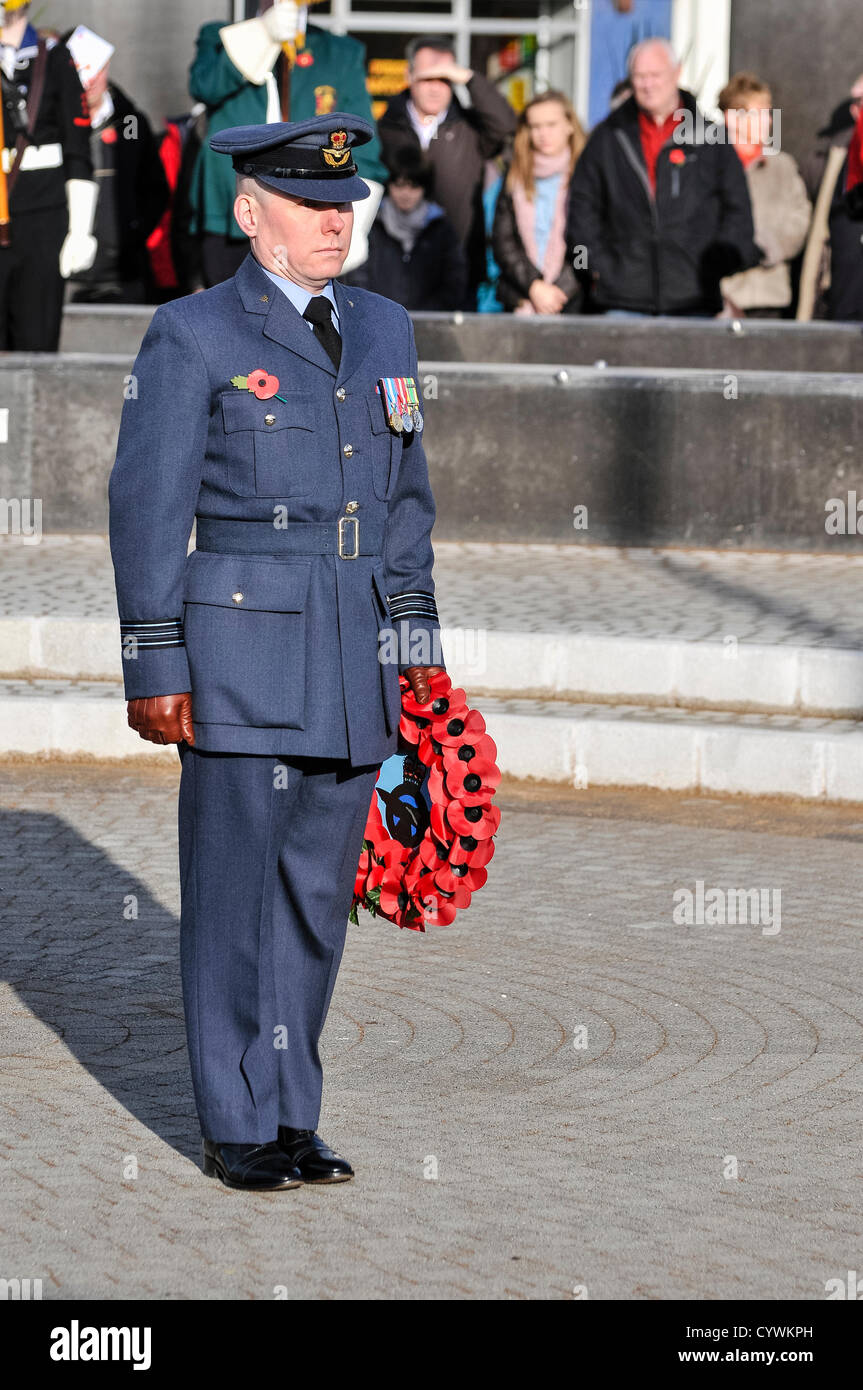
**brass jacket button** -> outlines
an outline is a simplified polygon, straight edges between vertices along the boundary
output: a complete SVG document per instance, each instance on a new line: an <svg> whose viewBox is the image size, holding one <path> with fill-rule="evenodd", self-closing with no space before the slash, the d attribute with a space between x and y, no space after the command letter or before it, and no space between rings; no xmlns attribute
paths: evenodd
<svg viewBox="0 0 863 1390"><path fill-rule="evenodd" d="M359 507L359 502L353 500L347 502L345 506L345 513L350 514L356 512Z"/></svg>
<svg viewBox="0 0 863 1390"><path fill-rule="evenodd" d="M232 599L234 603L239 604L243 602L244 595L240 590L232 594Z"/></svg>
<svg viewBox="0 0 863 1390"><path fill-rule="evenodd" d="M346 398L346 393L345 388L339 387L336 391L336 397L338 401L343 402Z"/></svg>
<svg viewBox="0 0 863 1390"><path fill-rule="evenodd" d="M266 425L271 426L276 423L276 417L271 414L266 414L264 421Z"/></svg>
<svg viewBox="0 0 863 1390"><path fill-rule="evenodd" d="M348 443L344 445L343 450L344 455L349 458L353 456L354 449L352 445Z"/></svg>

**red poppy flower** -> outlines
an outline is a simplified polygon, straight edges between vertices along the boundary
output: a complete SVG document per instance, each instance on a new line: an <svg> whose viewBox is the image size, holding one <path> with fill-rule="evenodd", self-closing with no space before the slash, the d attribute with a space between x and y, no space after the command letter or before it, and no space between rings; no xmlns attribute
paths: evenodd
<svg viewBox="0 0 863 1390"><path fill-rule="evenodd" d="M448 847L454 838L456 832L448 825L446 818L446 811L443 805L432 802L430 822L430 829L432 837L439 843Z"/></svg>
<svg viewBox="0 0 863 1390"><path fill-rule="evenodd" d="M442 843L432 837L425 837L419 848L418 859L421 864L430 870L436 870L448 861L452 846L457 841L453 840L450 844Z"/></svg>
<svg viewBox="0 0 863 1390"><path fill-rule="evenodd" d="M377 863L372 864L365 878L362 890L363 896L367 896L380 886L383 881L386 871L385 867Z"/></svg>
<svg viewBox="0 0 863 1390"><path fill-rule="evenodd" d="M448 859L449 864L466 863L471 869L483 867L492 859L495 849L493 838L481 840L468 836L458 835L449 850Z"/></svg>
<svg viewBox="0 0 863 1390"><path fill-rule="evenodd" d="M444 782L442 770L436 763L430 767L427 780L428 791L432 804L445 804L447 800L447 789Z"/></svg>
<svg viewBox="0 0 863 1390"><path fill-rule="evenodd" d="M472 743L485 732L485 721L479 711L464 709L454 713L439 724L434 724L432 735L443 747L459 745L464 742Z"/></svg>
<svg viewBox="0 0 863 1390"><path fill-rule="evenodd" d="M440 755L436 750L433 742L426 729L421 734L415 755L417 759L429 767L435 766L440 761Z"/></svg>
<svg viewBox="0 0 863 1390"><path fill-rule="evenodd" d="M457 745L448 745L443 748L443 767L445 775L452 765L461 762L468 763L476 759L492 764L496 763L497 747L492 738L485 732L477 738L467 739Z"/></svg>
<svg viewBox="0 0 863 1390"><path fill-rule="evenodd" d="M440 671L429 677L428 682L430 693L429 699L426 703L421 705L418 701L411 685L404 673L400 673L400 681L402 692L402 710L409 715L418 715L427 719L432 717L430 707L435 700L443 696L449 698L451 694L460 694L463 700L464 692L450 692L450 679L446 671Z"/></svg>
<svg viewBox="0 0 863 1390"><path fill-rule="evenodd" d="M495 833L499 825L500 811L488 803L465 803L453 801L446 807L446 819L452 830L459 834L470 835L479 840L488 838Z"/></svg>
<svg viewBox="0 0 863 1390"><path fill-rule="evenodd" d="M400 925L409 925L411 918L416 911L416 905L412 902L411 897L404 884L401 873L397 870L388 870L380 886L378 903L381 913Z"/></svg>
<svg viewBox="0 0 863 1390"><path fill-rule="evenodd" d="M445 895L438 892L431 891L423 896L422 903L424 925L450 925L455 919L458 909L455 903L447 899Z"/></svg>
<svg viewBox="0 0 863 1390"><path fill-rule="evenodd" d="M465 865L451 865L447 864L435 871L433 875L435 887L453 896L453 900L457 906L466 906L467 902L462 901L465 895L469 898L473 891L483 885L487 877L485 869L481 868L474 870Z"/></svg>
<svg viewBox="0 0 863 1390"><path fill-rule="evenodd" d="M101 134L101 142L107 145L112 145L116 143L118 138L116 128L112 126L108 126Z"/></svg>
<svg viewBox="0 0 863 1390"><path fill-rule="evenodd" d="M442 692L433 693L429 703L433 722L434 721L449 717L458 710L464 710L468 708L465 691L460 688L451 687Z"/></svg>
<svg viewBox="0 0 863 1390"><path fill-rule="evenodd" d="M413 904L418 903L425 880L429 879L429 872L421 862L418 854L411 861L404 869L403 876L403 884Z"/></svg>
<svg viewBox="0 0 863 1390"><path fill-rule="evenodd" d="M686 154L682 149L677 148L670 150L669 157L669 162L675 165L681 165L686 162Z"/></svg>
<svg viewBox="0 0 863 1390"><path fill-rule="evenodd" d="M462 696L462 700L438 700L432 702L431 720L425 732L428 737L438 742L460 740L465 723L471 713L463 692L454 692ZM482 716L475 712L481 721Z"/></svg>
<svg viewBox="0 0 863 1390"><path fill-rule="evenodd" d="M495 763L476 758L466 762L451 759L447 767L445 757L444 778L446 789L450 796L459 799L492 796L499 783L501 775L500 770Z"/></svg>
<svg viewBox="0 0 863 1390"><path fill-rule="evenodd" d="M383 912L392 913L402 911L407 906L408 900L406 893L403 901L399 903L399 898L403 893L402 876L397 867L385 870L380 886L380 907Z"/></svg>
<svg viewBox="0 0 863 1390"><path fill-rule="evenodd" d="M411 852L407 847L392 839L388 839L375 848L377 855L388 870L393 870L404 864Z"/></svg>
<svg viewBox="0 0 863 1390"><path fill-rule="evenodd" d="M399 725L399 732L401 739L412 746L422 743L425 730L421 728L417 721L403 710Z"/></svg>
<svg viewBox="0 0 863 1390"><path fill-rule="evenodd" d="M361 852L354 884L354 896L362 898L364 896L367 879L372 867L371 853L368 849L364 848Z"/></svg>
<svg viewBox="0 0 863 1390"><path fill-rule="evenodd" d="M275 396L279 389L279 381L277 377L261 369L249 372L247 381L248 389L260 400L266 400Z"/></svg>

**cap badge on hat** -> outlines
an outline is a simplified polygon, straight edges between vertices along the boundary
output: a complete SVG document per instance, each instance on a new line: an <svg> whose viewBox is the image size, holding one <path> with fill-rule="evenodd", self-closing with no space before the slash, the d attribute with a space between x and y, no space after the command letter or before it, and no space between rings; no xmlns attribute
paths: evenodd
<svg viewBox="0 0 863 1390"><path fill-rule="evenodd" d="M325 162L329 167L339 168L345 165L350 157L350 149L347 145L347 130L340 129L330 132L330 145L320 147Z"/></svg>

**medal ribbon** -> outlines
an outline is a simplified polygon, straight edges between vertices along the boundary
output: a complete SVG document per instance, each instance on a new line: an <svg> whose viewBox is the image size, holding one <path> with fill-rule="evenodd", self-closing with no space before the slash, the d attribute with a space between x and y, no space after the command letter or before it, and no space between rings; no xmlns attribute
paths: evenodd
<svg viewBox="0 0 863 1390"><path fill-rule="evenodd" d="M383 388L385 408L388 420L395 411L396 404L392 378L380 378L380 387Z"/></svg>
<svg viewBox="0 0 863 1390"><path fill-rule="evenodd" d="M414 427L414 419L410 404L409 393L409 378L399 378L400 384L403 412L402 416L404 424L406 430L412 431Z"/></svg>

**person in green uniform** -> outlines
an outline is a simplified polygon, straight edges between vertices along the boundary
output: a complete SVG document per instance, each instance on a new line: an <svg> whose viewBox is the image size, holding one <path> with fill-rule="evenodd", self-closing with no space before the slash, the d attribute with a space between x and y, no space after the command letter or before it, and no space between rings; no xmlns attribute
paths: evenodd
<svg viewBox="0 0 863 1390"><path fill-rule="evenodd" d="M189 81L191 98L207 106L208 125L190 182L191 233L201 239L203 279L209 287L234 275L248 252L248 240L234 219L235 180L230 163L210 148L209 138L228 128L284 121L302 121L334 111L350 112L374 124L366 82L366 52L362 42L310 25L302 38L299 10L292 0L261 5L258 17L232 24L207 23L200 29ZM356 151L357 172L371 187L371 196L356 206L353 237L344 273L363 263L368 255L368 233L377 212L387 175L376 136ZM282 112L282 96L286 76L290 89L289 112ZM282 45L290 45L296 58L290 63Z"/></svg>

